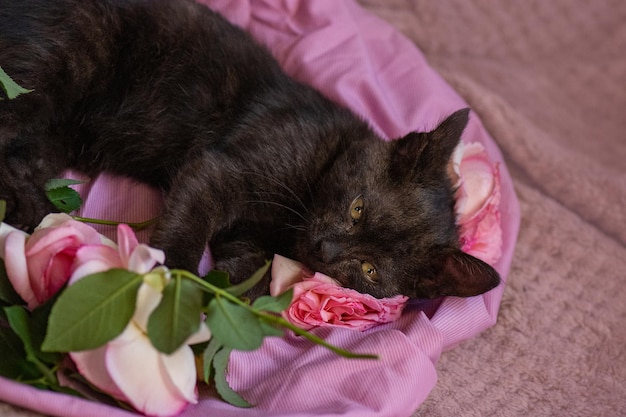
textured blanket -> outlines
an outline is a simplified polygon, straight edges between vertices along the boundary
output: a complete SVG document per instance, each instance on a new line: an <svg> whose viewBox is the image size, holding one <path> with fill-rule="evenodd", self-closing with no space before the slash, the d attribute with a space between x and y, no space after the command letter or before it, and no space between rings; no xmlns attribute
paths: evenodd
<svg viewBox="0 0 626 417"><path fill-rule="evenodd" d="M528 1L522 4L475 0L466 2L438 1L360 0L361 5L383 18L408 37L413 45L387 25L348 2L327 19L328 33L308 43L288 43L292 36L312 29L295 24L297 14L275 30L274 52L282 54L283 63L304 80L321 80L320 88L335 85L326 92L356 108L388 136L402 134L401 130L429 127L448 112L464 103L429 69L425 69L420 49L432 67L458 92L483 122L474 117L470 136L487 144L494 159L501 158L489 134L503 153L521 204L522 222L516 250L511 264L512 241L516 231L516 206L508 175L509 226L506 256L498 268L508 277L506 287L500 287L471 306L476 322L461 314L433 323L411 310L391 339L380 330L366 343L335 333L326 336L340 344L350 340L369 349L392 344L403 346L392 355L395 366L386 384L387 400L374 394L375 404L355 395L362 381L355 369L344 369L346 381L319 379L316 385L308 383L311 405L320 414L366 416L487 416L622 415L626 402L624 354L626 307L623 283L626 278L626 190L624 121L626 62L622 52L626 43L626 6L619 2ZM51 414L80 413L80 402L40 396L27 392L15 403ZM304 64L298 52L330 40L339 41L345 61L309 55ZM416 67L427 77L416 91L428 105L404 101L397 107L398 90L406 89ZM230 17L245 27L252 15L257 28L277 23L271 16L244 7ZM331 387L346 387L346 395L352 395L352 404L324 402L324 381ZM249 395L263 397L263 389L274 395L273 387L257 387L245 370L236 371L252 385L237 385ZM216 405L210 416L251 415ZM291 398L277 398L266 409L289 410ZM356 69L375 81L359 85L349 68ZM3 404L0 413L26 415L31 413ZM156 205L145 199L135 211L147 214ZM331 24L338 15L344 17L344 31ZM297 386L298 376L284 374L280 378ZM305 11L313 16L329 5L309 7ZM328 78L314 77L316 69L330 71ZM406 338L406 334L430 335L429 340ZM494 322L499 305L498 322L483 334L475 335ZM295 354L303 366L317 362ZM98 196L100 182L87 192ZM452 301L443 307L466 309ZM222 7L228 2L212 1L213 6ZM48 402L56 402L54 410L45 408ZM474 337L439 355L470 336ZM374 55L362 60L364 51ZM355 27L362 36L354 38ZM100 413L113 415L110 408ZM285 410L281 415L296 415Z"/></svg>
<svg viewBox="0 0 626 417"><path fill-rule="evenodd" d="M481 335L442 355L438 365L439 383L414 416L626 416L626 179L626 37L626 3L617 0L504 2L495 0L447 1L363 0L359 3L394 25L416 43L432 65L461 94L479 116L503 152L520 200L522 219L520 233L497 324Z"/></svg>

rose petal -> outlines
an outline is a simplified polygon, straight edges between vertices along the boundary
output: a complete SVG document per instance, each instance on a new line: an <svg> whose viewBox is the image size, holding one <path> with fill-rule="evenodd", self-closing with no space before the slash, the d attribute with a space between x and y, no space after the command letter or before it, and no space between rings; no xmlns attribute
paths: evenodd
<svg viewBox="0 0 626 417"><path fill-rule="evenodd" d="M0 223L0 258L5 259L5 242L8 235L13 232L18 232L26 236L27 238L28 234L5 223Z"/></svg>
<svg viewBox="0 0 626 417"><path fill-rule="evenodd" d="M70 352L69 354L76 366L79 373L84 377L92 384L104 392L122 401L128 400L111 378L105 365L105 357L108 344L96 349L77 352Z"/></svg>
<svg viewBox="0 0 626 417"><path fill-rule="evenodd" d="M58 248L63 247L61 242L69 241L73 240L82 244L97 244L101 243L100 236L96 230L84 223L72 220L69 220L54 227L44 228L38 227L31 237L28 241L28 246L27 251L31 253L35 253L45 249L51 252Z"/></svg>
<svg viewBox="0 0 626 417"><path fill-rule="evenodd" d="M133 317L134 322L143 332L147 332L147 325L149 317L159 304L163 296L161 291L159 291L151 286L143 283L138 290L136 302L136 308Z"/></svg>
<svg viewBox="0 0 626 417"><path fill-rule="evenodd" d="M71 216L65 213L52 213L45 216L35 230L39 230L39 229L55 227L60 225L68 221L72 221L73 219Z"/></svg>
<svg viewBox="0 0 626 417"><path fill-rule="evenodd" d="M28 261L28 268L31 279L36 282L40 282L45 273L48 268L53 257L63 250L69 247L76 248L82 243L75 236L67 234L72 232L66 228L58 229L43 229L35 233L27 240L25 248L25 254Z"/></svg>
<svg viewBox="0 0 626 417"><path fill-rule="evenodd" d="M461 224L474 215L485 205L488 198L493 194L496 180L496 174L494 166L489 159L481 143L476 142L465 144L457 149L462 149L462 160L455 162L460 178L457 185L456 205L455 208ZM455 151L455 158L458 158L457 151Z"/></svg>
<svg viewBox="0 0 626 417"><path fill-rule="evenodd" d="M71 274L77 248L73 247L69 247L60 251L51 257L42 275L38 280L36 276L31 275L31 284L39 303L43 303L59 291L66 283Z"/></svg>
<svg viewBox="0 0 626 417"><path fill-rule="evenodd" d="M501 195L500 186L499 165L495 164L493 168L494 182L494 186L491 195L487 198L482 207L471 216L466 218L459 222L460 228L460 238L463 251L480 259L492 265L500 258L502 251L502 232L500 218L499 206Z"/></svg>
<svg viewBox="0 0 626 417"><path fill-rule="evenodd" d="M159 416L169 416L177 414L187 405L187 400L172 383L169 375L162 365L161 354L153 348L148 338L135 325L129 325L119 337L110 342L105 357L106 367L111 378L135 408L148 415ZM195 364L190 371L195 379ZM186 367L183 371L187 371Z"/></svg>
<svg viewBox="0 0 626 417"><path fill-rule="evenodd" d="M399 317L408 298L404 296L399 296L382 299L378 299L368 294L362 294L357 291L339 286L333 279L317 272L314 276L294 285L294 295L292 303L283 315L291 322L306 329L318 326L327 326L344 327L362 331L370 328L376 325L394 320Z"/></svg>
<svg viewBox="0 0 626 417"><path fill-rule="evenodd" d="M454 150L452 155L450 158L447 169L449 177L452 181L452 183L458 186L460 181L460 165L464 154L465 146L464 142L460 141Z"/></svg>
<svg viewBox="0 0 626 417"><path fill-rule="evenodd" d="M79 248L76 253L74 269L71 276L68 284L72 285L78 280L88 275L109 270L115 268L123 268L119 255L117 250L109 246L101 245L86 245Z"/></svg>
<svg viewBox="0 0 626 417"><path fill-rule="evenodd" d="M120 256L124 265L129 265L129 259L131 255L139 243L134 232L131 227L125 224L120 224L117 229L118 243L119 248Z"/></svg>
<svg viewBox="0 0 626 417"><path fill-rule="evenodd" d="M502 251L502 230L500 224L500 214L494 206L488 213L472 222L461 226L461 232L462 250L467 253L480 259L489 264L493 265L500 258Z"/></svg>
<svg viewBox="0 0 626 417"><path fill-rule="evenodd" d="M207 341L211 339L211 333L208 327L205 322L202 322L198 331L189 337L185 343L185 344L190 345L201 343Z"/></svg>
<svg viewBox="0 0 626 417"><path fill-rule="evenodd" d="M25 253L26 238L28 235L20 231L8 233L5 240L5 267L8 278L15 290L28 305L31 310L38 305L35 295L31 286L30 281Z"/></svg>
<svg viewBox="0 0 626 417"><path fill-rule="evenodd" d="M128 263L124 265L130 270L142 274L150 272L156 264L164 264L165 256L163 251L150 247L144 244L137 245L128 259ZM120 255L123 261L123 255L120 250Z"/></svg>
<svg viewBox="0 0 626 417"><path fill-rule="evenodd" d="M172 385L186 401L193 404L197 403L196 376L196 372L194 355L192 351L188 346L184 345L170 355L160 354L161 361L161 365L167 374Z"/></svg>
<svg viewBox="0 0 626 417"><path fill-rule="evenodd" d="M25 249L28 262L28 268L33 290L38 297L46 297L51 294L45 294L46 283L45 278L49 274L65 272L65 276L54 276L54 280L66 280L70 277L67 271L67 259L59 259L60 265L54 259L60 252L70 249L76 249L84 244L100 244L100 235L92 228L80 222L69 220L54 227L37 229L27 241Z"/></svg>
<svg viewBox="0 0 626 417"><path fill-rule="evenodd" d="M294 284L303 280L306 275L302 264L298 262L282 256L280 255L275 255L272 262L271 273L270 293L273 297L281 294Z"/></svg>
<svg viewBox="0 0 626 417"><path fill-rule="evenodd" d="M479 158L474 158L467 160L463 160L461 169L465 192L467 196L464 208L463 217L470 217L478 211L493 192L495 182L493 168L489 161Z"/></svg>

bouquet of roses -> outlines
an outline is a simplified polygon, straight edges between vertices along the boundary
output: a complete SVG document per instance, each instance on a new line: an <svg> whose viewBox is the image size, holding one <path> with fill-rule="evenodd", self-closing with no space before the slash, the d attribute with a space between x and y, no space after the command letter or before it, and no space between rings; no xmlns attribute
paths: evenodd
<svg viewBox="0 0 626 417"><path fill-rule="evenodd" d="M116 403L124 407L131 407L147 415L175 415L197 400L197 381L212 382L224 400L242 407L251 406L229 387L226 379L229 355L232 350L251 350L259 348L266 336L282 336L285 328L348 358L376 358L372 355L355 354L331 345L307 331L318 326L333 326L362 331L399 318L408 298L402 296L380 299L341 287L330 277L307 271L297 262L276 255L271 265L271 295L258 298L253 303L241 296L262 278L270 267L269 261L247 281L231 286L227 274L213 270L201 277L188 271L166 268L164 252L138 242L133 229L146 224L117 224L117 244L84 223L118 223L69 216L81 203L80 196L71 187L77 182L70 180L53 180L47 186L48 197L63 214L49 214L31 236L4 223L0 223L0 375L42 388ZM451 160L450 173L457 178L457 217L463 250L492 264L498 259L502 245L499 212L500 191L498 166L490 163L481 144L461 144ZM16 85L0 68L0 85L9 99L29 91ZM4 219L4 206L0 199L0 222Z"/></svg>
<svg viewBox="0 0 626 417"><path fill-rule="evenodd" d="M224 377L231 349L250 350L259 348L265 336L282 336L282 328L287 328L315 342L326 346L347 357L371 357L371 355L355 355L332 346L297 327L279 315L292 301L292 290L273 296L260 297L251 304L239 296L259 281L269 268L269 262L248 280L238 285L230 285L226 274L212 270L203 278L184 270L167 269L163 252L138 242L132 229L126 223L118 226L117 244L99 234L96 230L66 214L50 214L44 218L33 234L29 235L4 223L0 224L0 256L3 260L0 279L1 318L6 321L6 327L0 328L0 348L4 353L0 374L23 382L64 392L86 391L71 379L79 380L148 415L173 415L181 411L187 404L196 402L196 363L199 359L201 378L205 381L214 380L218 392L225 400L244 407L249 405L228 387ZM72 362L66 361L63 353L67 353Z"/></svg>
<svg viewBox="0 0 626 417"><path fill-rule="evenodd" d="M105 220L72 217L67 214L79 208L81 201L79 194L71 188L77 180L53 180L47 186L48 197L63 213L47 215L31 235L4 223L0 223L0 376L65 393L101 398L103 392L121 405L131 407L148 415L175 415L187 405L197 401L197 376L206 382L214 381L218 393L230 403L241 406L250 405L230 389L225 379L230 350L252 350L258 348L266 336L282 336L285 328L347 357L374 357L370 355L356 355L333 346L296 326L279 315L291 302L292 290L276 296L259 297L252 304L241 295L262 279L271 263L262 266L248 281L231 286L226 273L211 271L203 278L185 270L171 270L164 266L165 258L163 251L139 243L132 228L126 224L117 225L117 244L84 223L116 224ZM0 84L9 100L28 91L16 84L0 67ZM0 221L4 219L6 204L0 199Z"/></svg>

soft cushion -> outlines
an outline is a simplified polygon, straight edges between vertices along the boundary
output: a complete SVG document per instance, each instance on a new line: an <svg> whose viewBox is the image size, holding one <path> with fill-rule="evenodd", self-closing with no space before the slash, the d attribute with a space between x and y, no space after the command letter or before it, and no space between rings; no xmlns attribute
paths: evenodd
<svg viewBox="0 0 626 417"><path fill-rule="evenodd" d="M437 380L435 365L442 352L494 325L505 283L484 295L465 299L450 297L434 301L413 301L399 320L362 333L344 329L319 328L314 332L329 342L353 351L380 354L380 361L344 359L321 347L312 345L298 337L268 338L260 349L252 352L233 352L228 378L232 387L256 407L241 410L222 402L201 389L199 404L187 408L182 416L265 416L269 417L342 416L356 417L410 415L428 395ZM427 63L419 50L391 26L360 8L353 0L264 0L200 0L250 33L269 48L290 75L317 88L332 99L350 108L365 119L386 138L395 138L414 130L430 130L446 117L466 104ZM132 222L155 218L161 206L161 193L130 180L103 175L81 190L86 199L81 213L85 216ZM0 399L53 415L118 417L129 416L128 412L84 400L38 390L0 378ZM493 162L500 162L502 196L500 209L503 232L503 255L495 266L505 280L508 274L519 224L519 209L510 178L499 151L476 115L472 115L462 139L467 142L481 141ZM113 238L115 228L98 229ZM147 241L149 232L142 232L140 238ZM206 256L202 268L209 268Z"/></svg>

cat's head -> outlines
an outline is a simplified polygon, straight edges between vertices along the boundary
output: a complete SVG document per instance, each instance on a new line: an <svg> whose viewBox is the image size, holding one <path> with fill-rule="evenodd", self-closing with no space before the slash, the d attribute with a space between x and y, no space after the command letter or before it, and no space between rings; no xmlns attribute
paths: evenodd
<svg viewBox="0 0 626 417"><path fill-rule="evenodd" d="M370 134L371 138L346 142L346 148L319 181L311 211L305 239L298 243L297 255L310 269L330 275L345 286L380 297L402 294L414 298L433 298L447 295L472 296L484 293L499 284L499 274L486 263L461 251L455 221L453 184L447 173L448 162L467 123L469 110L465 109L452 114L433 131L426 133L412 133L395 141L385 142Z"/></svg>

